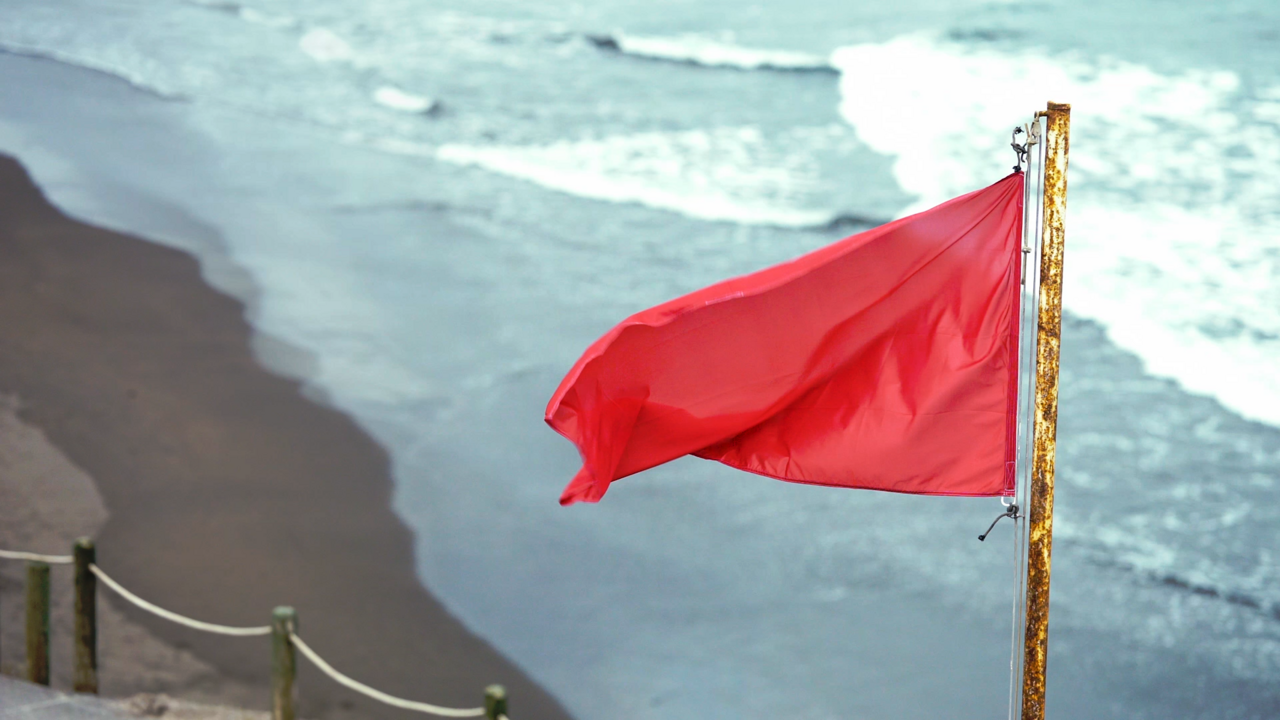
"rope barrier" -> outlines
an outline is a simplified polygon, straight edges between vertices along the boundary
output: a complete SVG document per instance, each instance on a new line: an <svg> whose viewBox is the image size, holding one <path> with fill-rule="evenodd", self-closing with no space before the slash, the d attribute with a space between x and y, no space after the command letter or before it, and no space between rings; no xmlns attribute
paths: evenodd
<svg viewBox="0 0 1280 720"><path fill-rule="evenodd" d="M391 706L446 717L463 718L484 716L485 708L472 708L462 709L450 708L398 698L370 687L343 674L332 667L302 640L297 634L290 632L289 637L298 650L319 669L340 684L360 693ZM499 715L500 720L507 720L506 715Z"/></svg>
<svg viewBox="0 0 1280 720"><path fill-rule="evenodd" d="M46 555L21 551L16 551L0 550L0 559L22 560L52 564L71 564L73 561L73 557L64 555Z"/></svg>
<svg viewBox="0 0 1280 720"><path fill-rule="evenodd" d="M297 634L290 632L289 637L295 647L319 669L339 684L385 704L398 708L452 718L468 718L485 716L485 708L451 708L395 697L357 681L336 670L304 642ZM138 607L167 620L200 631L229 636L261 636L273 634L273 627L267 626L237 627L199 621L160 607L137 596L108 575L94 562L87 565L88 570L118 595ZM21 551L0 550L0 559L22 560L55 564L70 564L74 562L73 556L46 555ZM509 720L505 714L498 714L497 720Z"/></svg>
<svg viewBox="0 0 1280 720"><path fill-rule="evenodd" d="M269 635L272 631L271 626L236 627L209 623L189 618L157 606L133 594L111 578L95 564L89 564L89 570L120 596L137 606L156 615L187 627L212 633L233 636L256 636Z"/></svg>

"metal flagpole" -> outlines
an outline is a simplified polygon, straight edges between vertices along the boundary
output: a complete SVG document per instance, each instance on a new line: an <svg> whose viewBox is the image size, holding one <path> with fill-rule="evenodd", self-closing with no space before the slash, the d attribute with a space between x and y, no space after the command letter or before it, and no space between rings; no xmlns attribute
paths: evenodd
<svg viewBox="0 0 1280 720"><path fill-rule="evenodd" d="M1066 201L1070 114L1070 105L1049 102L1046 111L1037 115L1047 119L1044 159L1043 186L1044 218L1040 271L1040 292L1037 340L1037 371L1035 391L1034 440L1029 509L1029 532L1022 705L1021 720L1043 720L1045 715L1045 678L1048 644L1048 623L1052 534L1061 316L1061 290L1064 248L1064 218Z"/></svg>

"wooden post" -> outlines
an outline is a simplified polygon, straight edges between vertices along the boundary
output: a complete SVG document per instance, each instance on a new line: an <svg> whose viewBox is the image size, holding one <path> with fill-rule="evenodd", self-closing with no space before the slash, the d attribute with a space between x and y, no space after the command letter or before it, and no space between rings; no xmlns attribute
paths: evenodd
<svg viewBox="0 0 1280 720"><path fill-rule="evenodd" d="M74 605L75 622L74 633L74 667L73 688L75 692L98 694L96 601L96 577L90 570L90 565L96 563L96 550L93 541L85 536L76 540L73 547L75 596Z"/></svg>
<svg viewBox="0 0 1280 720"><path fill-rule="evenodd" d="M507 697L504 687L500 685L494 684L485 688L484 702L485 716L486 720L497 720L501 719L505 720L507 716Z"/></svg>
<svg viewBox="0 0 1280 720"><path fill-rule="evenodd" d="M48 686L50 681L49 641L50 627L50 569L48 564L41 562L29 562L27 577L26 638L27 676L30 682Z"/></svg>
<svg viewBox="0 0 1280 720"><path fill-rule="evenodd" d="M272 627L273 662L272 669L272 720L294 720L295 708L296 649L290 637L291 633L296 635L298 628L298 621L296 612L293 607L281 606L274 609Z"/></svg>
<svg viewBox="0 0 1280 720"><path fill-rule="evenodd" d="M1034 443L1030 497L1024 670L1021 720L1043 720L1045 716L1045 679L1048 643L1048 623L1053 512L1061 315L1061 295L1064 248L1064 217L1066 203L1070 105L1049 103L1046 113L1047 126L1044 168L1044 224L1042 242L1034 427Z"/></svg>

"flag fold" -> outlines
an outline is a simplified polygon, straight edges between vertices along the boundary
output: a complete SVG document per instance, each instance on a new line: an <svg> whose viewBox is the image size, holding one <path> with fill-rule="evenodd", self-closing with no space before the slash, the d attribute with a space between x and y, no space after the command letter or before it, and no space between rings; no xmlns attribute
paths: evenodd
<svg viewBox="0 0 1280 720"><path fill-rule="evenodd" d="M565 490L560 504L600 500L613 481L688 454L791 482L935 495L992 496L1012 493L1015 443L1023 176L1017 172L988 187L821 248L797 259L713 285L630 316L590 346L561 383L546 408L547 424L578 446L584 465Z"/></svg>

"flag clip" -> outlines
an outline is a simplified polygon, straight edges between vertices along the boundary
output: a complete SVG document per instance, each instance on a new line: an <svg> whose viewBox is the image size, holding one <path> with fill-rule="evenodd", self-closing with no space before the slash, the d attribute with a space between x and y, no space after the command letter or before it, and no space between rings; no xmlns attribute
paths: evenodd
<svg viewBox="0 0 1280 720"><path fill-rule="evenodd" d="M1016 155L1016 163L1013 169L1016 172L1022 172L1023 163L1028 159L1028 147L1029 143L1019 143L1018 138L1024 131L1023 127L1019 126L1013 129L1011 146Z"/></svg>
<svg viewBox="0 0 1280 720"><path fill-rule="evenodd" d="M1017 514L1019 509L1017 504L1011 504L1006 507L1005 512L997 517L988 528L986 532L978 536L979 541L985 541L986 537L990 534L999 520L1008 517L1016 521L1025 516Z"/></svg>

